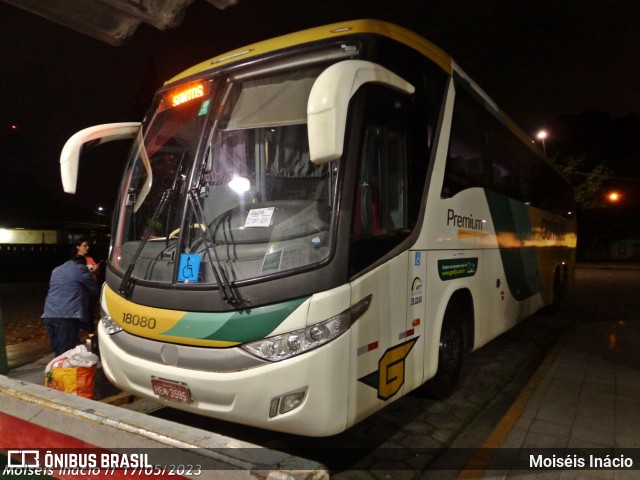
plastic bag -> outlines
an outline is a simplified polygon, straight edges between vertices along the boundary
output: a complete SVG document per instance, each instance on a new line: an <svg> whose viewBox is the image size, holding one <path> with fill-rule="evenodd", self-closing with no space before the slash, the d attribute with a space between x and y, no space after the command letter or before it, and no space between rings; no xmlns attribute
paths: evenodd
<svg viewBox="0 0 640 480"><path fill-rule="evenodd" d="M50 362L45 369L45 386L51 388L87 398L93 398L95 393L95 386L94 381L95 373L99 359L96 355L88 352L84 345L80 345L55 358Z"/></svg>

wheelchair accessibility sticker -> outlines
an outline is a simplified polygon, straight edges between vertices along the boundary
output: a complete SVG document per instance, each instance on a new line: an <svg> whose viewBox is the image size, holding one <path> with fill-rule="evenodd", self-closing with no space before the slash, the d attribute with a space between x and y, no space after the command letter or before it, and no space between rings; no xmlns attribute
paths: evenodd
<svg viewBox="0 0 640 480"><path fill-rule="evenodd" d="M189 254L183 253L180 257L179 271L178 274L178 281L186 283L197 283L198 280L201 258L199 254Z"/></svg>

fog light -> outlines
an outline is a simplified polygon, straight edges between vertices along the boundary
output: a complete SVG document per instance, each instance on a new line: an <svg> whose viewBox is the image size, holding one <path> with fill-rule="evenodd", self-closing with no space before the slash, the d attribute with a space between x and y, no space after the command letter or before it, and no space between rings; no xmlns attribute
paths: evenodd
<svg viewBox="0 0 640 480"><path fill-rule="evenodd" d="M301 405L305 397L305 391L301 392L298 392L286 395L282 397L282 401L280 403L280 414L283 414L293 410Z"/></svg>

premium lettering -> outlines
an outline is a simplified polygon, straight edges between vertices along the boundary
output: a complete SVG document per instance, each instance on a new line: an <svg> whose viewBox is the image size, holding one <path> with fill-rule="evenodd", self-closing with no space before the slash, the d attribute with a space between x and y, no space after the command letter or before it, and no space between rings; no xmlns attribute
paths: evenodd
<svg viewBox="0 0 640 480"><path fill-rule="evenodd" d="M484 223L482 219L474 219L472 214L465 216L456 214L453 209L448 209L447 218L447 226L452 225L459 228L463 228L475 230L483 230L483 225Z"/></svg>

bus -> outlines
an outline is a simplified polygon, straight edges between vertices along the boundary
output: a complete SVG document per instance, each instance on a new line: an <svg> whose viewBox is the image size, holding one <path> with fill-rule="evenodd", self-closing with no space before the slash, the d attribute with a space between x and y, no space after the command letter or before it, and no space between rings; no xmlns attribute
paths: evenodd
<svg viewBox="0 0 640 480"><path fill-rule="evenodd" d="M417 388L444 399L456 388L464 357L541 308L558 306L574 275L576 235L572 189L539 150L446 53L411 31L382 21L357 20L315 28L250 45L202 62L169 80L159 89L144 121L93 126L74 134L64 146L60 159L64 191L74 193L82 146L126 138L133 144L116 202L98 333L102 365L108 380L125 391L202 415L277 431L313 436L337 434Z"/></svg>

